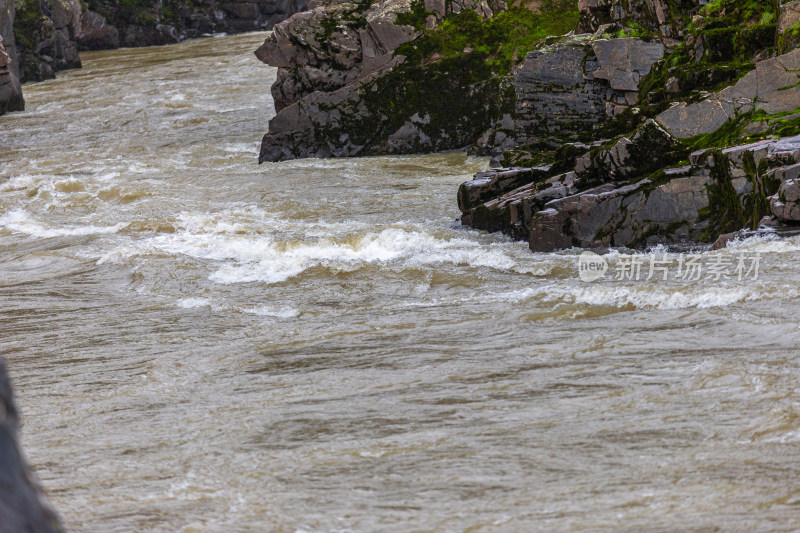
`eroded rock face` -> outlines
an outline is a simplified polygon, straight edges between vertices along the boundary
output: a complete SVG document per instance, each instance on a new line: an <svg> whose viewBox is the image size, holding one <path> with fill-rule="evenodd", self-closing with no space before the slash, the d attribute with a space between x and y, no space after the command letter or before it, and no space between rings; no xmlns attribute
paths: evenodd
<svg viewBox="0 0 800 533"><path fill-rule="evenodd" d="M795 223L800 222L800 180L793 178L782 183L777 194L771 198L770 204L773 215L782 221ZM799 166L795 164L795 169Z"/></svg>
<svg viewBox="0 0 800 533"><path fill-rule="evenodd" d="M22 0L18 5L18 17L25 17L26 24L18 26L17 30L24 34L25 40L19 42L20 79L23 83L29 81L40 81L54 77L57 71L75 68L79 68L81 64L76 40L80 30L81 5L78 0L53 0L49 2L41 2L37 0Z"/></svg>
<svg viewBox="0 0 800 533"><path fill-rule="evenodd" d="M572 247L621 246L627 247L694 242L711 242L720 235L744 228L756 229L765 216L774 216L780 223L800 223L800 136L760 142L723 149L702 150L691 154L687 165L670 168L667 163L683 158L678 144L650 120L634 136L621 138L612 145L593 149L577 160L575 171L546 178L545 168L531 169L496 170L480 174L462 186L459 196L463 224L489 231L502 231L518 239L527 240L532 251L545 252ZM503 187L503 177L532 176L539 172L528 184L512 190ZM653 154L663 154L643 160L625 158L634 146L634 150L650 147ZM666 170L652 171L666 165Z"/></svg>
<svg viewBox="0 0 800 533"><path fill-rule="evenodd" d="M0 115L13 111L20 111L24 109L24 102L19 78L18 61L13 29L13 23L15 12L15 5L13 0L0 0Z"/></svg>
<svg viewBox="0 0 800 533"><path fill-rule="evenodd" d="M622 25L634 23L643 28L667 38L677 39L683 37L685 19L671 9L668 0L579 0L578 3L581 14L580 30L587 32L594 32L606 24ZM706 1L694 0L694 5L703 5Z"/></svg>
<svg viewBox="0 0 800 533"><path fill-rule="evenodd" d="M272 92L277 112L262 142L260 162L309 157L339 157L376 154L396 154L437 151L460 148L476 142L486 130L503 122L503 117L511 112L512 91L510 79L501 77L475 82L469 72L475 66L468 51L462 57L437 61L422 65L406 65L404 56L393 54L398 47L420 35L420 30L399 21L398 16L413 9L412 0L386 0L372 5L347 1L322 3L279 24L255 53L261 61L279 69ZM434 27L443 15L471 8L487 18L496 10L505 8L503 3L478 0L445 3L431 0L424 5L431 12L425 24ZM464 94L465 101L435 102L419 94ZM407 107L394 105L411 102Z"/></svg>
<svg viewBox="0 0 800 533"><path fill-rule="evenodd" d="M756 68L735 83L699 102L690 104L680 102L658 115L656 119L669 133L678 138L687 138L703 134L713 133L730 120L744 113L755 111L762 111L768 115L772 115L794 111L800 106L800 48L786 54L756 62Z"/></svg>
<svg viewBox="0 0 800 533"><path fill-rule="evenodd" d="M78 42L81 49L86 50L113 49L121 46L134 47L169 44L212 33L236 33L269 29L293 14L306 9L306 0L237 0L219 3L211 0L194 0L179 3L163 2L144 3L135 5L117 0L88 0L87 9L82 15Z"/></svg>
<svg viewBox="0 0 800 533"><path fill-rule="evenodd" d="M57 533L63 531L56 514L50 506L42 490L27 466L18 443L18 434L19 420L7 371L4 361L0 357L0 533Z"/></svg>
<svg viewBox="0 0 800 533"><path fill-rule="evenodd" d="M526 144L553 137L561 141L581 139L590 136L597 127L635 105L638 100L638 87L642 78L649 73L653 64L664 56L665 48L661 43L653 43L634 38L608 39L592 39L588 36L578 37L557 45L528 53L525 59L515 70L514 78L516 95L516 142Z"/></svg>
<svg viewBox="0 0 800 533"><path fill-rule="evenodd" d="M119 32L117 28L107 23L106 19L101 15L92 11L86 11L81 15L80 24L80 31L77 40L81 49L94 50L114 49L120 47L120 41Z"/></svg>

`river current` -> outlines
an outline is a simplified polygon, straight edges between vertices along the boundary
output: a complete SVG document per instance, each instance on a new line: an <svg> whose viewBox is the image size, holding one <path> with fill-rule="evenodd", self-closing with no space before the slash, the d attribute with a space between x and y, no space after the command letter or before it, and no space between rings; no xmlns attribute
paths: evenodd
<svg viewBox="0 0 800 533"><path fill-rule="evenodd" d="M71 532L251 532L626 530L798 530L800 524L800 239L755 238L736 243L720 255L732 261L744 254L760 257L759 274L746 279L615 279L627 257L623 251L606 251L609 274L591 283L578 278L578 250L533 255L523 243L460 228L455 197L457 185L489 163L460 153L256 164L259 142L274 111L268 89L276 73L252 55L264 33L192 41L174 46L83 54L84 68L25 88L27 111L0 117L0 349L9 362L23 418L22 439L27 455Z"/></svg>

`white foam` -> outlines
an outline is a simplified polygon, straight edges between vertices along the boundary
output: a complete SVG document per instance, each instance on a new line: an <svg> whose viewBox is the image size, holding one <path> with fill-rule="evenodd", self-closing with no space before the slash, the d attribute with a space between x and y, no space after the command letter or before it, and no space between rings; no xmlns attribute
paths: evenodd
<svg viewBox="0 0 800 533"><path fill-rule="evenodd" d="M15 232L24 233L37 238L45 238L99 234L108 234L115 233L128 225L125 223L119 223L112 226L96 226L92 225L80 226L67 226L51 228L36 220L28 213L21 209L16 209L0 216L0 227L4 227Z"/></svg>
<svg viewBox="0 0 800 533"><path fill-rule="evenodd" d="M267 306L261 306L259 307L242 309L243 312L260 316L279 318L294 318L300 316L300 311L297 309L289 307L278 309L271 308Z"/></svg>
<svg viewBox="0 0 800 533"><path fill-rule="evenodd" d="M35 187L42 178L30 175L22 175L13 177L6 181L0 184L0 192L9 192L29 189Z"/></svg>
<svg viewBox="0 0 800 533"><path fill-rule="evenodd" d="M211 302L208 298L191 297L181 299L176 302L177 306L186 309L205 307L211 307Z"/></svg>

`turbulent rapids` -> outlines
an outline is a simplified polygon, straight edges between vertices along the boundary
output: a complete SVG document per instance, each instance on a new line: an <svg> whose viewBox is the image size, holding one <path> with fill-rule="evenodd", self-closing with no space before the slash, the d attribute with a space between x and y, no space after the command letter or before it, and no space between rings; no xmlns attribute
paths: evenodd
<svg viewBox="0 0 800 533"><path fill-rule="evenodd" d="M750 238L715 253L734 265L742 255L760 258L758 276L688 279L612 275L631 260L624 249L604 252L609 274L589 283L578 277L579 250L533 255L526 244L461 228L453 192L489 162L459 153L257 164L259 145L272 105L267 89L277 74L251 57L264 33L193 41L169 47L84 54L84 68L24 89L28 110L0 118L0 345L16 383L26 454L70 531L506 531L604 529L647 529L800 527L800 393L799 388L800 239ZM690 255L655 249L658 259L676 262ZM646 275L651 251L637 252Z"/></svg>

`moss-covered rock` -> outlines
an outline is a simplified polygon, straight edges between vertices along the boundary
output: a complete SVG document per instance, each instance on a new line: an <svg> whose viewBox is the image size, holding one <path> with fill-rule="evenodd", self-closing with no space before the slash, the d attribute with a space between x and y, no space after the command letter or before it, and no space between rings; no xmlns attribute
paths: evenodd
<svg viewBox="0 0 800 533"><path fill-rule="evenodd" d="M39 81L54 77L56 71L81 67L76 40L80 27L81 6L77 0L17 0L14 30L19 56L20 77L22 82L31 81Z"/></svg>
<svg viewBox="0 0 800 533"><path fill-rule="evenodd" d="M19 111L24 109L24 102L19 78L18 59L13 26L15 7L13 0L0 0L0 115L13 111Z"/></svg>
<svg viewBox="0 0 800 533"><path fill-rule="evenodd" d="M438 5L405 0L392 0L378 5L342 3L319 7L280 24L256 54L262 61L281 68L273 91L278 111L262 144L261 162L294 158L423 152L460 148L472 144L493 145L511 137L514 127L505 124L514 111L514 89L510 72L515 61L549 34L568 31L576 21L578 11L554 0L546 3L538 14L519 6L497 13L504 5L479 1ZM330 16L347 11L347 16Z"/></svg>

